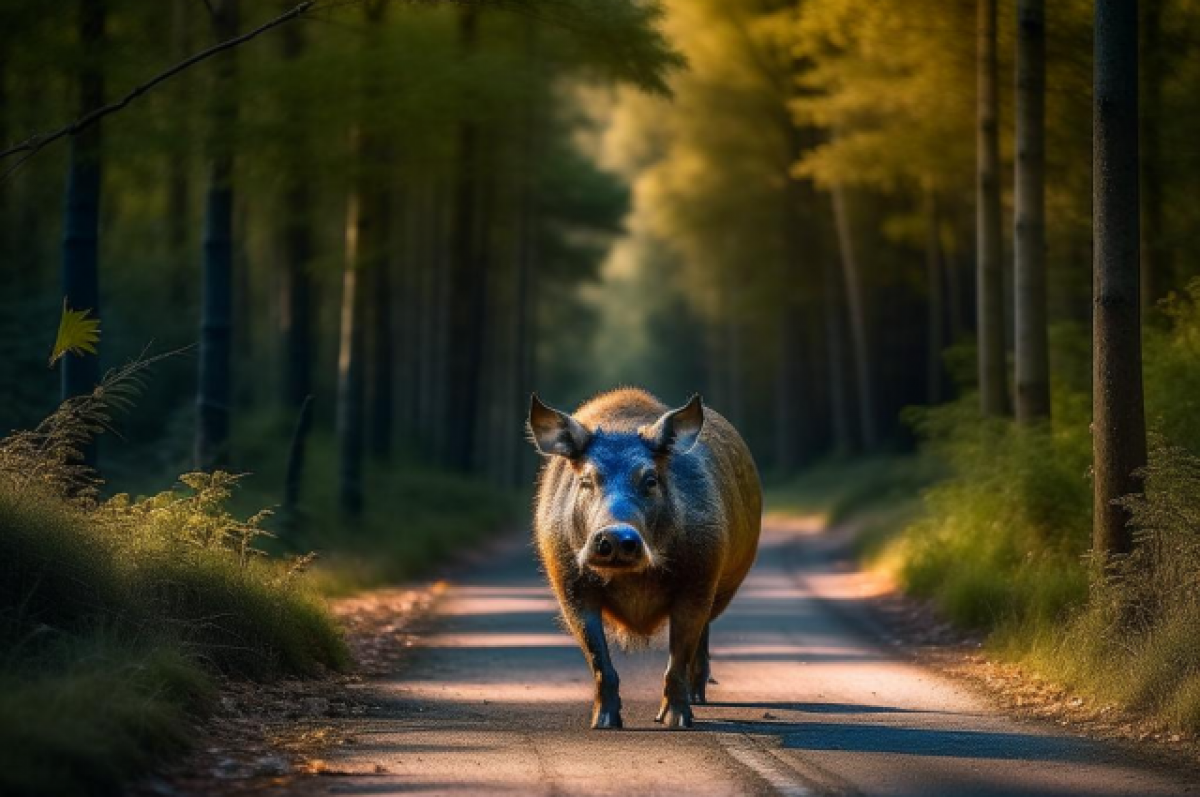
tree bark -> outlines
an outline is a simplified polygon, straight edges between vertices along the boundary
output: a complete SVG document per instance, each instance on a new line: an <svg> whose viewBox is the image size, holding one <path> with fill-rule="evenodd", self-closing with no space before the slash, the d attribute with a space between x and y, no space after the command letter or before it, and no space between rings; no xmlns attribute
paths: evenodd
<svg viewBox="0 0 1200 797"><path fill-rule="evenodd" d="M1159 127L1164 121L1163 90L1168 66L1162 29L1165 0L1140 0L1141 61L1140 144L1141 250L1141 297L1143 317L1152 319L1155 305L1170 289L1172 272L1170 247L1163 245L1164 226L1163 151Z"/></svg>
<svg viewBox="0 0 1200 797"><path fill-rule="evenodd" d="M943 387L944 383L942 353L946 345L945 324L945 292L943 284L944 265L941 238L941 222L936 189L929 185L925 190L927 233L926 254L927 312L927 350L926 399L929 405L939 404L943 399Z"/></svg>
<svg viewBox="0 0 1200 797"><path fill-rule="evenodd" d="M360 246L364 223L361 205L361 187L357 181L348 198L345 231L345 257L340 325L336 427L339 450L339 508L346 517L357 520L362 514L364 499L363 485L364 413L364 370L365 340L364 329L365 289L360 253ZM361 145L356 130L352 135L356 152Z"/></svg>
<svg viewBox="0 0 1200 797"><path fill-rule="evenodd" d="M539 214L539 154L542 141L543 113L540 97L532 94L526 108L522 171L519 177L519 239L515 280L515 317L514 344L516 361L515 400L517 409L522 412L536 386L537 294L536 290L540 250L541 221ZM513 486L524 484L533 476L536 459L529 454L527 445L515 449ZM533 71L541 68L541 59L537 21L528 19L525 31L526 56Z"/></svg>
<svg viewBox="0 0 1200 797"><path fill-rule="evenodd" d="M101 126L95 125L71 137L69 174L66 188L62 246L62 288L67 306L74 310L90 310L93 318L100 318L98 262L98 230L101 176ZM81 116L104 103L104 78L101 60L105 31L105 6L101 0L79 0L78 31L83 61L77 76ZM99 380L99 355L71 353L61 360L61 392L63 400L90 392ZM89 445L84 457L89 465L96 465L95 445Z"/></svg>
<svg viewBox="0 0 1200 797"><path fill-rule="evenodd" d="M188 318L193 311L191 299L193 295L194 277L189 239L189 232L191 224L190 161L190 147L185 131L193 120L191 113L192 104L190 91L176 91L173 100L174 112L180 120L174 130L177 136L167 155L167 217L166 222L168 255L172 264L168 280L168 303L178 318ZM172 7L172 48L175 58L181 60L191 54L191 10L195 4L193 0L174 0Z"/></svg>
<svg viewBox="0 0 1200 797"><path fill-rule="evenodd" d="M1045 23L1044 0L1020 0L1018 6L1016 85L1015 262L1015 376L1016 418L1023 425L1033 424L1050 418L1049 357L1045 255L1044 122L1045 88Z"/></svg>
<svg viewBox="0 0 1200 797"><path fill-rule="evenodd" d="M856 401L862 445L868 451L876 447L877 439L874 409L874 393L866 308L860 269L853 238L845 188L838 183L831 188L831 195L836 233L848 306L853 360L858 391Z"/></svg>
<svg viewBox="0 0 1200 797"><path fill-rule="evenodd" d="M977 39L978 52L977 73L978 86L977 109L977 321L979 385L982 414L997 416L1007 413L1006 362L1004 332L1003 285L998 133L996 0L978 0Z"/></svg>
<svg viewBox="0 0 1200 797"><path fill-rule="evenodd" d="M287 142L289 156L282 199L282 218L279 228L279 249L283 260L280 278L280 331L282 338L282 355L281 403L286 410L294 410L307 400L313 390L312 278L310 272L313 249L311 228L313 198L305 168L309 158L306 134L300 129L292 141ZM299 25L287 25L281 33L283 57L293 68L303 56L305 49L304 28Z"/></svg>
<svg viewBox="0 0 1200 797"><path fill-rule="evenodd" d="M293 433L286 463L281 519L288 537L294 537L301 524L300 504L306 455L307 440L312 424L312 409L313 397L309 394L301 403Z"/></svg>
<svg viewBox="0 0 1200 797"><path fill-rule="evenodd" d="M452 224L452 268L450 278L449 361L448 400L449 412L445 419L448 464L458 471L468 471L474 467L479 423L479 399L484 327L479 323L485 308L485 282L479 263L477 204L479 200L479 131L477 122L469 117L460 122L458 133L457 173ZM477 45L479 9L469 5L461 8L459 35L464 58L471 58Z"/></svg>
<svg viewBox="0 0 1200 797"><path fill-rule="evenodd" d="M227 466L231 412L232 384L233 242L232 234L234 190L232 180L233 154L232 133L237 120L236 79L237 72L236 51L230 51L218 56L214 64L210 110L209 173L205 212L202 304L197 408L198 420L195 453L197 467L206 470ZM212 0L212 26L216 40L221 41L236 35L238 24L238 0Z"/></svg>
<svg viewBox="0 0 1200 797"><path fill-rule="evenodd" d="M1128 512L1112 502L1142 489L1138 470L1147 463L1142 379L1139 280L1138 87L1138 9L1136 0L1096 0L1093 117L1094 144L1093 163L1094 251L1093 396L1094 510L1093 553L1102 559L1131 550L1133 542Z"/></svg>
<svg viewBox="0 0 1200 797"><path fill-rule="evenodd" d="M826 254L822 255L823 311L829 388L828 392L832 435L831 443L832 453L835 457L842 457L850 453L852 446L849 419L849 406L846 369L844 305L838 279L838 268L832 255Z"/></svg>

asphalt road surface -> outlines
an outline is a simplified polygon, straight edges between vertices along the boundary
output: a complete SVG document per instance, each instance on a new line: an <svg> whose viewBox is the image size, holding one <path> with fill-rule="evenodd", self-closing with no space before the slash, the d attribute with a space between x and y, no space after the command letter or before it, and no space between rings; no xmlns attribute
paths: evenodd
<svg viewBox="0 0 1200 797"><path fill-rule="evenodd" d="M694 729L665 732L654 721L667 654L661 649L616 657L622 685L624 730L589 731L591 680L575 642L556 625L556 605L525 546L514 546L451 584L438 601L428 626L400 674L366 686L377 695L378 711L353 728L356 743L340 749L328 762L347 777L325 777L310 785L321 793L348 795L425 794L614 795L811 794L950 795L1151 795L1188 793L1189 783L1180 776L1129 763L1121 749L1001 715L968 688L915 664L861 620L862 578L832 564L826 539L811 522L768 522L757 564L729 610L713 627L713 672L718 684L709 688L711 704L697 708Z"/></svg>

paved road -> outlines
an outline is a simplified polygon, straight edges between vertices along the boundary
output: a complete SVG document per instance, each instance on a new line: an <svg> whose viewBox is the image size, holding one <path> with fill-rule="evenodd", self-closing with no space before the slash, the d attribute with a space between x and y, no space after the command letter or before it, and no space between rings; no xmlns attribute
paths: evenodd
<svg viewBox="0 0 1200 797"><path fill-rule="evenodd" d="M695 730L663 731L651 721L658 705L665 651L618 656L626 729L600 732L587 730L592 688L580 652L556 624L556 607L535 568L529 548L518 546L449 587L438 602L428 632L399 676L367 686L380 694L380 711L353 729L357 741L329 759L333 767L352 776L320 779L317 790L342 795L511 793L525 795L879 794L883 795L1050 794L1150 795L1186 793L1187 784L1166 774L1122 763L1117 749L997 715L985 701L958 684L912 663L855 620L862 582L822 553L829 546L814 525L796 521L767 523L758 564L727 614L713 628L714 675L720 683L710 688L711 705L698 707Z"/></svg>

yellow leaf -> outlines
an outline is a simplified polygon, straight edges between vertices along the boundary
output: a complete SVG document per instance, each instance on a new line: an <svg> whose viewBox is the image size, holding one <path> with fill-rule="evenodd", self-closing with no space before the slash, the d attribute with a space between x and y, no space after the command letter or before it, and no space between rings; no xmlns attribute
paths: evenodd
<svg viewBox="0 0 1200 797"><path fill-rule="evenodd" d="M64 299L63 310L56 340L49 361L51 366L68 353L81 354L97 354L96 346L100 339L100 319L87 318L91 314L91 309L71 310Z"/></svg>

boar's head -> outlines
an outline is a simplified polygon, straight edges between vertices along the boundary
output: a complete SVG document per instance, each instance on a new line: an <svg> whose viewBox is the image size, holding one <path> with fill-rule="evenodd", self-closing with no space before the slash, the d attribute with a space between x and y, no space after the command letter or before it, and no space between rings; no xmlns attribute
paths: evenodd
<svg viewBox="0 0 1200 797"><path fill-rule="evenodd" d="M569 414L545 406L536 395L532 397L528 425L534 444L543 455L563 457L569 465L567 481L559 491L553 511L570 515L561 519L580 568L590 568L610 577L667 565L667 550L675 523L677 495L673 494L671 459L687 452L697 443L704 421L704 409L698 394L682 407L664 413L654 422L630 430L618 422L606 431L603 421L590 430Z"/></svg>

